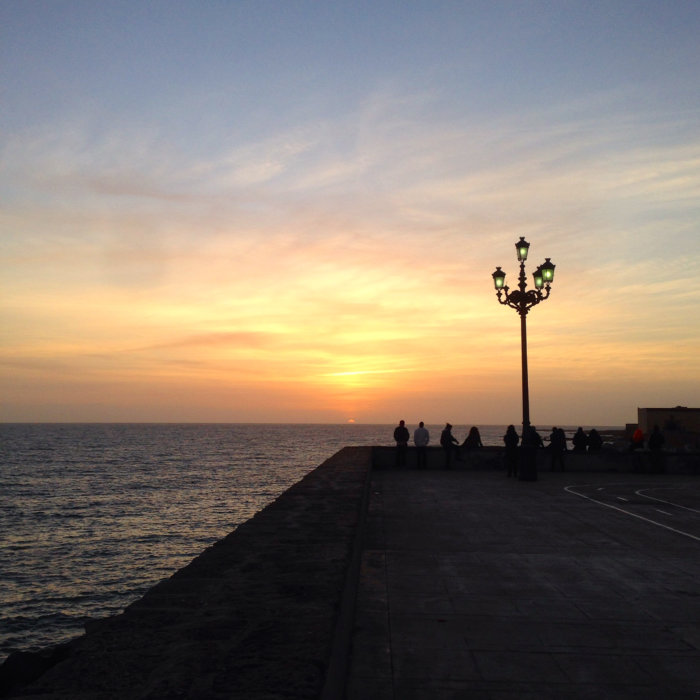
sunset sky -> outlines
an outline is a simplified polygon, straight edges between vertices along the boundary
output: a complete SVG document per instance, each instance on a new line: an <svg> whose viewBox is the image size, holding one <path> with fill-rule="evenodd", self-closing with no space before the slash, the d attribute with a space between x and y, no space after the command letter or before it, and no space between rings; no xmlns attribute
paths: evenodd
<svg viewBox="0 0 700 700"><path fill-rule="evenodd" d="M0 421L394 422L517 423L521 422L520 317L497 302L490 274L499 264L513 286L518 272L514 243L523 235L531 244L528 274L547 256L557 265L552 295L528 315L531 415L534 424L620 425L637 420L637 406L700 406L700 1L527 1L93 0L3 0L0 9Z"/></svg>

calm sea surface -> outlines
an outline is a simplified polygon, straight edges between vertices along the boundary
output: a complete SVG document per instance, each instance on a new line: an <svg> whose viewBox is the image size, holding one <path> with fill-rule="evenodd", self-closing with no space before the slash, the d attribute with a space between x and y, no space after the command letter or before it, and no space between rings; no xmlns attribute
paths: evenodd
<svg viewBox="0 0 700 700"><path fill-rule="evenodd" d="M0 663L12 651L37 649L81 634L86 620L118 613L160 580L167 577L275 499L281 493L345 445L391 445L394 425L130 424L0 424ZM480 426L484 445L501 445L505 426ZM438 443L441 426L429 426L432 443ZM460 441L466 436L467 426L455 426L453 432Z"/></svg>

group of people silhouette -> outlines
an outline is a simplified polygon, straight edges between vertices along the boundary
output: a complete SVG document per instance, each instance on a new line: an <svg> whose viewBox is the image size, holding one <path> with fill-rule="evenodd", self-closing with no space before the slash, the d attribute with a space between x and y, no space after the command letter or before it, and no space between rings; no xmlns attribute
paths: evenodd
<svg viewBox="0 0 700 700"><path fill-rule="evenodd" d="M518 477L525 480L536 479L536 450L545 447L545 443L535 426L526 426L521 437L513 425L509 425L503 439L505 447L505 464L508 477ZM472 449L483 447L478 427L472 426L462 444L452 433L453 426L447 422L441 432L439 441L444 453L444 468L452 469L453 460L464 461L463 454ZM561 427L553 427L548 437L552 471L565 471L565 455L569 449L565 432ZM594 427L587 435L582 427L578 427L571 440L573 453L594 452L602 449L603 441L598 431ZM412 434L416 452L416 465L418 469L427 469L427 448L430 443L430 434L422 420ZM405 466L410 434L403 419L394 430L394 439L396 443L396 467Z"/></svg>
<svg viewBox="0 0 700 700"><path fill-rule="evenodd" d="M663 447L665 443L665 438L658 425L654 425L653 429L648 438L648 449L653 452L660 451ZM645 436L642 430L638 426L632 436L630 444L630 451L639 450L644 449L645 441Z"/></svg>
<svg viewBox="0 0 700 700"><path fill-rule="evenodd" d="M476 426L472 427L462 443L452 434L452 426L449 422L445 426L440 435L440 443L445 453L445 468L451 469L453 456L457 461L462 461L462 450L468 450L483 447L479 430ZM430 442L430 434L422 420L414 431L413 440L416 450L416 462L418 470L427 468L427 447ZM396 466L405 466L407 449L410 438L410 434L403 419L394 430L394 439L396 443Z"/></svg>
<svg viewBox="0 0 700 700"><path fill-rule="evenodd" d="M651 455L651 472L661 472L665 471L665 458L663 452L665 442L665 438L658 425L654 425L652 432L648 436L647 443L648 449ZM629 448L630 452L640 451L644 449L645 443L645 435L641 429L637 427L632 436ZM635 471L643 471L642 461L637 461L635 467Z"/></svg>
<svg viewBox="0 0 700 700"><path fill-rule="evenodd" d="M591 429L587 436L582 428L583 427L578 427L572 439L573 451L576 452L596 452L602 449L603 442L601 436L595 428Z"/></svg>
<svg viewBox="0 0 700 700"><path fill-rule="evenodd" d="M505 456L507 477L517 477L523 480L537 480L536 452L538 448L544 447L544 441L535 426L528 426L523 431L522 437L517 434L515 428L511 423L508 427L503 439L506 449ZM559 429L553 428L553 434ZM559 439L558 431L555 436Z"/></svg>

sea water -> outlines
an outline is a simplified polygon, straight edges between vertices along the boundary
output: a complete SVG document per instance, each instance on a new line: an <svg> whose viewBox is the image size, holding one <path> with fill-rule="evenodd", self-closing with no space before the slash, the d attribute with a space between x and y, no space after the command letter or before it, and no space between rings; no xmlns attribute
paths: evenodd
<svg viewBox="0 0 700 700"><path fill-rule="evenodd" d="M0 424L0 663L12 650L35 650L80 635L87 620L117 614L155 584L184 566L209 545L228 534L345 445L393 445L393 425L132 424ZM484 445L501 445L506 426L479 426ZM442 426L429 426L433 445L437 443ZM467 434L467 426L455 426L453 433L461 441Z"/></svg>

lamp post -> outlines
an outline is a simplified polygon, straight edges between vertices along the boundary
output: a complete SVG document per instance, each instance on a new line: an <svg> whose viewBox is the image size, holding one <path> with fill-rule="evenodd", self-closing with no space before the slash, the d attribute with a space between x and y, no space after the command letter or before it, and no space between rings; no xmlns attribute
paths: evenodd
<svg viewBox="0 0 700 700"><path fill-rule="evenodd" d="M527 339L526 318L529 310L549 297L555 266L548 257L533 273L535 289L527 290L526 286L525 262L527 258L530 244L521 236L519 241L515 245L520 268L519 282L518 289L511 291L505 284L505 274L499 266L492 274L499 303L509 306L517 311L521 319L522 392L523 414L523 438L530 427L527 353Z"/></svg>

